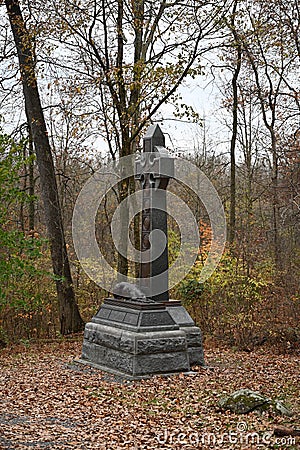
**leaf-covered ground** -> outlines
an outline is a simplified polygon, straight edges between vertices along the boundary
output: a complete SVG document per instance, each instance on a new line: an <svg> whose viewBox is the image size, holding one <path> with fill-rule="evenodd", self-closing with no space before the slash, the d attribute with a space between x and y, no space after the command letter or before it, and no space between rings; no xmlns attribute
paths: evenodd
<svg viewBox="0 0 300 450"><path fill-rule="evenodd" d="M196 368L196 374L187 376L181 374L170 377L155 377L147 380L121 383L99 371L72 364L73 360L80 356L81 338L77 341L62 341L45 344L33 344L29 347L22 346L4 349L0 353L1 370L0 375L1 394L0 429L0 449L106 449L110 450L127 449L220 449L299 448L299 438L274 436L274 430L280 426L295 430L300 428L299 412L300 357L296 355L277 355L269 350L261 349L251 353L235 352L228 349L205 348L206 362L209 368ZM254 412L241 416L218 410L218 397L240 388L248 388L282 400L295 412L293 418L279 417L272 413L260 415Z"/></svg>

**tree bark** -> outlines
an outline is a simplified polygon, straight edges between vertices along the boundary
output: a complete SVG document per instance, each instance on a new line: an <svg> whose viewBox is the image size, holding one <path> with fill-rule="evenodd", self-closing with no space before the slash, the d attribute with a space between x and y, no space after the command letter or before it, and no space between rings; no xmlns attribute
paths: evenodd
<svg viewBox="0 0 300 450"><path fill-rule="evenodd" d="M118 156L121 157L133 154L136 150L139 134L159 109L175 92L189 72L198 55L200 41L203 35L202 30L195 36L195 40L191 42L191 52L187 61L181 62L183 69L174 82L159 94L154 102L150 101L149 107L141 106L145 100L145 95L144 91L148 70L145 70L145 65L156 68L170 51L163 48L157 54L154 50L156 40L155 33L161 34L159 25L166 10L173 7L177 8L177 2L158 1L159 7L155 13L155 8L151 9L150 19L145 20L145 0L137 0L130 2L119 0L111 3L115 5L115 30L107 26L110 13L106 2L102 0L102 6L103 40L101 48L97 47L96 43L99 39L94 39L93 34L96 29L97 15L96 7L87 34L88 38L84 38L89 47L88 55L96 58L102 71L116 116L113 121L115 133L117 140ZM118 272L127 276L129 264L126 260L128 225L124 223L126 218L124 212L121 225L122 234L121 239L125 240L119 244L122 248L123 255L118 254ZM128 13L132 14L131 21L134 38L134 45L132 75L132 81L128 83L128 63L127 58L128 44L126 44L126 36L128 29ZM119 201L125 200L129 193L129 181L126 186L123 182L118 184ZM71 26L72 31L82 39L83 34ZM110 42L115 42L115 49L110 46ZM135 221L136 229L138 225L138 217ZM181 45L186 46L185 38ZM68 28L70 26L69 22L65 22ZM106 109L105 103L102 109ZM174 16L170 12L170 17ZM63 20L63 15L59 14Z"/></svg>
<svg viewBox="0 0 300 450"><path fill-rule="evenodd" d="M118 253L118 258L117 269L119 274L127 276L129 266L127 257L128 243L128 233L129 213L128 206L125 206L128 196L129 182L128 178L119 182L118 184L119 204L125 201L124 206L121 211L120 224L120 230L119 245L120 253Z"/></svg>
<svg viewBox="0 0 300 450"><path fill-rule="evenodd" d="M232 14L231 23L231 27L234 38L234 42L236 49L236 56L237 54L236 65L232 80L233 101L232 110L232 115L233 119L232 128L232 133L230 149L230 201L229 224L229 233L228 240L230 245L232 246L235 240L236 220L236 161L235 154L237 137L238 127L238 78L241 68L241 63L242 51L240 41L235 29L235 18L237 2L235 2Z"/></svg>
<svg viewBox="0 0 300 450"><path fill-rule="evenodd" d="M265 69L265 74L269 85L268 89L262 87L259 77L259 68L257 58L253 54L246 41L243 42L243 46L253 71L258 92L258 97L260 104L262 113L263 121L267 130L269 131L271 140L272 170L272 181L271 185L272 191L272 228L274 261L277 269L281 270L281 256L279 238L279 211L278 188L278 178L279 174L278 167L279 159L277 147L277 141L275 129L276 110L281 84L283 80L283 72L278 73L279 79L276 86L268 73L268 66L267 61L259 40L259 35L257 34L260 52ZM269 107L270 113L270 117L269 119L267 106ZM255 29L255 25L253 23L253 29Z"/></svg>
<svg viewBox="0 0 300 450"><path fill-rule="evenodd" d="M29 153L28 151L29 156L29 194L30 198L29 203L29 230L34 230L35 226L35 204L34 197L35 191L34 170L34 162L32 158L34 153L33 144L31 133L31 129L29 126Z"/></svg>
<svg viewBox="0 0 300 450"><path fill-rule="evenodd" d="M57 290L61 333L66 334L83 330L83 321L80 315L75 299L69 262L65 242L61 211L52 155L38 89L35 71L35 57L30 34L26 28L18 0L5 0L8 15L17 51L22 82L26 113L35 149L40 177L41 189L45 213L45 218L50 244L52 262Z"/></svg>

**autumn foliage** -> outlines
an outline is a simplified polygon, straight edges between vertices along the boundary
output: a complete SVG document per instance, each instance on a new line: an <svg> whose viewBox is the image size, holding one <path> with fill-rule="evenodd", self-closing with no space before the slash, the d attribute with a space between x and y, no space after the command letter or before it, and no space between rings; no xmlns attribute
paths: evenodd
<svg viewBox="0 0 300 450"><path fill-rule="evenodd" d="M16 448L24 450L28 447L65 450L69 449L134 450L200 449L245 450L263 448L298 448L299 442L296 431L299 427L299 403L297 398L299 382L299 360L292 355L280 356L263 348L250 353L206 346L205 356L207 368L197 367L191 375L178 374L168 377L157 376L143 381L127 382L94 369L82 367L73 362L81 352L81 336L75 341L63 340L28 346L21 345L1 351L0 397L2 407L0 413L0 445L2 449ZM246 387L269 397L283 401L293 412L293 417L277 416L273 410L260 414L254 411L246 415L240 415L220 410L218 403L221 397L238 389Z"/></svg>

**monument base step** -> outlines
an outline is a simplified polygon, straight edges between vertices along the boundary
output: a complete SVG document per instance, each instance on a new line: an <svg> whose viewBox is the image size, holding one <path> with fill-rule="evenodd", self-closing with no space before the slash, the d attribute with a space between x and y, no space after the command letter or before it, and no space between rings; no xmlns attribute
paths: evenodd
<svg viewBox="0 0 300 450"><path fill-rule="evenodd" d="M138 379L147 378L156 375L168 375L178 373L191 373L192 365L204 365L201 334L200 330L194 323L186 311L179 302L172 302L172 306L156 302L145 303L134 301L125 301L118 299L106 299L97 313L85 327L84 338L81 357L79 362L122 377L126 379Z"/></svg>
<svg viewBox="0 0 300 450"><path fill-rule="evenodd" d="M133 376L117 370L109 368L100 364L85 360L80 358L80 359L73 360L75 364L81 364L113 375L120 379L125 380L132 381L139 380L150 379L154 376L164 377L168 377L173 376L179 373L185 376L193 376L197 375L197 372L191 370L184 372L157 373L148 375Z"/></svg>
<svg viewBox="0 0 300 450"><path fill-rule="evenodd" d="M204 358L202 338L202 334L200 328L196 326L193 320L185 308L182 306L180 301L171 300L171 301L165 303L167 311L169 312L172 318L179 327L180 330L184 331L186 335L189 358L190 366L204 366L205 364Z"/></svg>

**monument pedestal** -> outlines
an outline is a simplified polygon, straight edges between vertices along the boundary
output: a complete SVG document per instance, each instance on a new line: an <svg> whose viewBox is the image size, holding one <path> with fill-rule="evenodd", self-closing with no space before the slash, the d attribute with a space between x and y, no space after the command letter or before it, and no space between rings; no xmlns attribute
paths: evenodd
<svg viewBox="0 0 300 450"><path fill-rule="evenodd" d="M175 164L165 148L165 138L158 124L150 125L143 139L143 152L135 161L135 176L141 183L143 197L142 204L142 214L140 276L138 284L141 291L136 295L137 287L123 281L113 288L119 292L113 291L116 296L124 299L105 299L104 303L85 329L81 362L111 372L134 379L142 378L156 374L170 374L180 372L189 372L193 365L204 365L201 332L179 301L169 301L168 270L167 219L167 202L166 191L169 180L175 176Z"/></svg>
<svg viewBox="0 0 300 450"><path fill-rule="evenodd" d="M204 365L201 337L201 333L185 310L179 302L170 302L170 306L165 303L136 301L113 299L107 298L91 322L86 324L81 358L79 362L131 379L138 379L157 374L172 374L180 372L189 372L193 364Z"/></svg>
<svg viewBox="0 0 300 450"><path fill-rule="evenodd" d="M203 366L205 365L204 358L202 338L202 334L200 328L196 326L193 320L189 314L183 306L182 306L180 301L171 300L165 303L167 311L169 312L172 318L182 331L184 331L186 335L188 352L189 358L189 362L191 367L196 365Z"/></svg>

